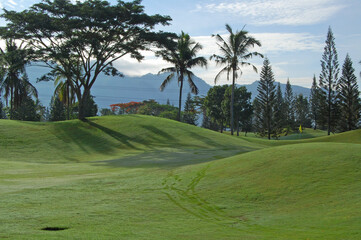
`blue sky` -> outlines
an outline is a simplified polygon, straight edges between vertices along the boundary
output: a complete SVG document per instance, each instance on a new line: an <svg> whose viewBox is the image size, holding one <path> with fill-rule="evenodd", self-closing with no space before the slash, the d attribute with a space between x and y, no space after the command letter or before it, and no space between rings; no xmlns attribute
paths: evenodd
<svg viewBox="0 0 361 240"><path fill-rule="evenodd" d="M262 42L262 48L255 49L267 56L272 64L276 80L285 83L289 77L291 84L310 87L312 82L312 78L315 73L318 78L321 69L320 62L328 27L331 26L334 34L339 60L340 68L348 52L354 64L358 80L361 67L359 63L361 59L361 19L359 15L361 4L361 0L207 0L142 0L146 13L151 14L157 13L171 16L173 20L170 25L161 29L178 33L183 31L189 34L204 47L200 55L208 57L213 53L217 53L216 41L210 36L215 33L226 34L225 27L226 22L234 29L242 29L245 24L247 31ZM150 52L145 54L146 58L141 64L127 57L117 62L115 66L123 73L134 76L143 75L149 72L156 73L162 68L170 65L157 58ZM214 77L221 68L210 62L207 70L197 68L192 71L210 84L214 84ZM2 0L0 6L7 9L22 10L37 2L32 0ZM243 74L238 81L239 85L251 83L259 78L259 74L254 73L251 69L244 69ZM263 59L255 58L250 60L260 69ZM219 84L228 83L225 77L219 80ZM5 24L2 19L0 25Z"/></svg>

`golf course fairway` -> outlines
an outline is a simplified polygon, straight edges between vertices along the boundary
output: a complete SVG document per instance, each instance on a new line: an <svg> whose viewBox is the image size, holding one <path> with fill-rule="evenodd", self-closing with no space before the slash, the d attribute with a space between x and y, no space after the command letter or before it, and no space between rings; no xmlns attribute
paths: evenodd
<svg viewBox="0 0 361 240"><path fill-rule="evenodd" d="M340 134L302 139L280 140L268 140L257 138L231 136L166 119L139 115L127 115L89 118L85 121L76 120L47 123L0 120L0 239L305 239L361 239L361 129Z"/></svg>

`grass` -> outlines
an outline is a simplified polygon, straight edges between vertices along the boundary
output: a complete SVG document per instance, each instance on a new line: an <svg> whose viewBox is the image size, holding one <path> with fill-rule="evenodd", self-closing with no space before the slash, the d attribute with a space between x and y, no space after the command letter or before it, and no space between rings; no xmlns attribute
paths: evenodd
<svg viewBox="0 0 361 240"><path fill-rule="evenodd" d="M164 119L135 115L92 118L85 122L73 121L54 123L32 123L0 120L0 239L249 239L360 239L361 209L361 130L326 137L292 140L270 141L258 138L242 137L237 138Z"/></svg>

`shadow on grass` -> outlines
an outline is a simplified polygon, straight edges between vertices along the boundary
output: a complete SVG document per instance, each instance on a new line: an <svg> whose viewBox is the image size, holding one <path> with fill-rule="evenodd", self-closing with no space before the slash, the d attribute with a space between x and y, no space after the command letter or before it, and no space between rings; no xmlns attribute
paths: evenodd
<svg viewBox="0 0 361 240"><path fill-rule="evenodd" d="M196 149L198 150L190 149L185 150L183 149L177 149L173 148L171 149L150 151L124 157L117 159L102 161L93 162L98 166L118 167L141 168L150 168L154 167L161 168L169 168L190 165L211 161L232 156L241 153L238 149L229 150L215 149Z"/></svg>
<svg viewBox="0 0 361 240"><path fill-rule="evenodd" d="M100 130L104 133L108 135L128 148L131 149L137 150L138 148L136 147L129 141L130 139L131 138L126 135L122 134L121 133L108 128L98 124L92 121L85 119L83 122L90 125L91 126ZM134 140L133 138L132 141Z"/></svg>

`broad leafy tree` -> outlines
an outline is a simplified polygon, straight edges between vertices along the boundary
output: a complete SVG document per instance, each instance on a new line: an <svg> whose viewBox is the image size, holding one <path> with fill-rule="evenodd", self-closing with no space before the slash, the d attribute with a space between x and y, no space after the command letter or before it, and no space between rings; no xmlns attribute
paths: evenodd
<svg viewBox="0 0 361 240"><path fill-rule="evenodd" d="M206 109L206 114L210 119L211 120L210 125L215 125L211 123L216 123L222 134L226 120L226 116L223 110L222 106L222 102L224 99L225 92L228 87L227 85L222 85L224 86L215 86L210 89L209 90L204 100L204 105Z"/></svg>
<svg viewBox="0 0 361 240"><path fill-rule="evenodd" d="M238 88L236 87L234 90L234 117L236 124L237 137L239 134L240 128L244 129L252 115L252 111L253 111L251 102L250 101L251 97L251 93L247 91L246 87L243 86ZM230 114L229 114L231 99L232 86L228 86L228 87L225 92L223 101L222 102L222 110L224 114L226 120L229 125L230 119Z"/></svg>
<svg viewBox="0 0 361 240"><path fill-rule="evenodd" d="M181 121L181 115L182 93L184 81L187 80L193 94L198 94L198 89L193 80L194 74L190 69L198 66L203 67L207 67L207 60L203 57L197 57L197 53L202 49L202 46L191 39L189 35L183 32L179 35L176 47L170 45L167 49L157 52L157 55L161 57L166 61L172 64L172 67L165 68L160 71L160 73L166 72L170 73L160 86L160 90L163 91L168 84L172 79L176 77L179 85L180 86L179 99L178 121Z"/></svg>
<svg viewBox="0 0 361 240"><path fill-rule="evenodd" d="M229 80L229 76L232 75L232 88L230 110L230 117L231 133L233 136L234 126L234 91L236 79L242 75L242 67L248 66L252 66L255 72L257 72L257 68L255 66L248 62L248 60L255 56L259 56L264 57L261 53L250 51L256 46L261 46L261 42L249 35L247 31L244 30L233 32L232 28L226 23L226 28L229 34L226 40L219 34L212 36L216 38L220 52L220 56L215 54L210 58L215 60L218 65L225 65L225 67L216 75L215 79L215 83L219 80L220 76L225 73L227 74L227 80Z"/></svg>
<svg viewBox="0 0 361 240"><path fill-rule="evenodd" d="M274 109L276 101L276 88L274 82L274 75L269 60L266 58L263 63L263 65L260 76L260 81L258 87L257 86L258 94L255 108L258 112L256 114L257 127L258 131L261 136L267 136L269 140L274 131Z"/></svg>
<svg viewBox="0 0 361 240"><path fill-rule="evenodd" d="M63 0L46 0L34 5L27 10L20 12L4 10L3 16L7 22L7 26L0 28L0 33L3 38L9 38L22 39L30 45L34 51L33 58L43 62L52 69L59 66L64 75L67 79L71 79L71 87L75 90L79 105L79 118L83 119L85 115L85 105L89 98L91 89L100 73L115 75L121 75L113 66L113 62L127 55L140 61L143 57L140 51L149 49L152 44L160 45L168 41L172 34L152 31L157 24L167 25L171 19L167 16L145 14L140 0L127 2L119 0L115 6L106 1L96 0L77 1ZM82 71L78 71L80 66Z"/></svg>
<svg viewBox="0 0 361 240"><path fill-rule="evenodd" d="M326 107L327 128L328 134L329 136L331 132L335 130L337 110L336 99L337 94L336 91L338 80L339 68L338 57L335 45L335 39L332 32L331 27L329 27L325 43L324 52L322 56L321 65L322 70L320 76L320 86L322 90L322 93L325 97L327 109Z"/></svg>
<svg viewBox="0 0 361 240"><path fill-rule="evenodd" d="M154 100L152 98L151 100L147 100L142 102L138 110L137 111L138 114L148 115L161 117L170 119L175 120L177 120L178 108L170 105L164 104L160 104Z"/></svg>
<svg viewBox="0 0 361 240"><path fill-rule="evenodd" d="M357 79L355 75L353 66L352 61L347 53L343 66L342 71L342 75L339 80L338 85L338 101L340 105L340 113L339 122L338 127L339 125L339 130L344 131L348 131L356 129L360 116L361 107L359 95L360 93L358 89Z"/></svg>

